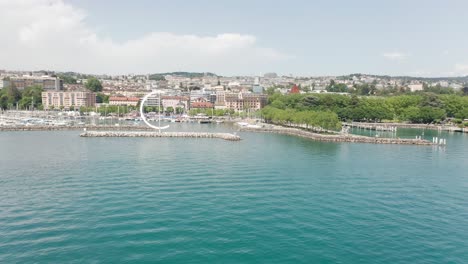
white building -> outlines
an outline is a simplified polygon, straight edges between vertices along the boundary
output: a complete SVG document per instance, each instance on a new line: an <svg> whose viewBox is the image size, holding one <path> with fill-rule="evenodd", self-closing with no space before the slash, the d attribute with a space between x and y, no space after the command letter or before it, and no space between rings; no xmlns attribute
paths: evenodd
<svg viewBox="0 0 468 264"><path fill-rule="evenodd" d="M411 84L407 86L409 87L407 88L409 88L411 92L420 91L424 90L423 89L423 84Z"/></svg>
<svg viewBox="0 0 468 264"><path fill-rule="evenodd" d="M68 108L91 107L95 106L96 102L96 93L91 92L87 91L71 92L55 91L49 91L45 92L42 92L42 102L44 109L48 109Z"/></svg>

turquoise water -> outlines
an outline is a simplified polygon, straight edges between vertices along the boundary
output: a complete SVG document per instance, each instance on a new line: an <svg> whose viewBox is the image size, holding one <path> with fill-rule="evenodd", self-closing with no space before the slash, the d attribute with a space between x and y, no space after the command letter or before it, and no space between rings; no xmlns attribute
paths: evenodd
<svg viewBox="0 0 468 264"><path fill-rule="evenodd" d="M316 142L289 136L238 132L244 140L239 142L205 139L107 138L78 138L79 131L59 131L55 132L1 132L0 140L0 263L101 263L138 262L195 263L468 263L468 135L441 133L447 139L448 147L407 146ZM230 131L230 126L176 124L182 129ZM410 130L398 132L406 134L419 133Z"/></svg>

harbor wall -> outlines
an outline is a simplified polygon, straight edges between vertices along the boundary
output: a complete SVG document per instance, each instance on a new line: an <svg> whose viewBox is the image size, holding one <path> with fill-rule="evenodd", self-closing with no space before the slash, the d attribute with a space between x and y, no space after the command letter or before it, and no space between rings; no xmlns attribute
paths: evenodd
<svg viewBox="0 0 468 264"><path fill-rule="evenodd" d="M170 138L215 138L222 139L230 141L238 141L241 139L238 135L227 133L219 133L197 132L161 132L161 133L153 131L86 131L79 135L82 137L150 137L163 138L161 137Z"/></svg>

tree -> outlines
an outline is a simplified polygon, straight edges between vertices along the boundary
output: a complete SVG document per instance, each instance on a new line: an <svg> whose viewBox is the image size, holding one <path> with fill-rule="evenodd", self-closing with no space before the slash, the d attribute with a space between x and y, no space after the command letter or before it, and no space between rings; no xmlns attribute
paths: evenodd
<svg viewBox="0 0 468 264"><path fill-rule="evenodd" d="M461 89L463 95L466 95L464 96L468 95L468 86Z"/></svg>
<svg viewBox="0 0 468 264"><path fill-rule="evenodd" d="M58 77L63 80L64 83L67 84L76 84L77 82L77 80L72 76L68 74L58 74Z"/></svg>
<svg viewBox="0 0 468 264"><path fill-rule="evenodd" d="M279 109L285 109L286 107L284 103L285 102L283 102L280 100L277 100L273 101L271 105L273 105L271 106Z"/></svg>
<svg viewBox="0 0 468 264"><path fill-rule="evenodd" d="M174 112L174 108L170 106L166 108L166 112L169 113L169 114Z"/></svg>
<svg viewBox="0 0 468 264"><path fill-rule="evenodd" d="M7 99L7 104L10 105L15 105L21 98L21 93L16 87L14 83L11 83L6 89L5 87L5 92Z"/></svg>
<svg viewBox="0 0 468 264"><path fill-rule="evenodd" d="M22 108L27 109L31 107L32 106L35 108L39 108L42 104L42 94L43 90L41 86L35 85L36 86L31 86L24 89L22 93L22 97L20 101L19 102L19 106Z"/></svg>
<svg viewBox="0 0 468 264"><path fill-rule="evenodd" d="M1 90L0 91L0 109L4 109L8 108L8 98L5 93Z"/></svg>
<svg viewBox="0 0 468 264"><path fill-rule="evenodd" d="M184 111L185 110L181 107L176 107L175 110L176 114L182 114Z"/></svg>
<svg viewBox="0 0 468 264"><path fill-rule="evenodd" d="M109 103L109 96L102 93L97 93L96 96L96 103Z"/></svg>
<svg viewBox="0 0 468 264"><path fill-rule="evenodd" d="M275 94L276 88L277 87L269 87L266 89L266 93L271 96L271 95Z"/></svg>
<svg viewBox="0 0 468 264"><path fill-rule="evenodd" d="M443 104L442 102L436 94L432 93L426 93L423 97L423 99L421 103L422 108L423 107L425 106L438 108L443 106Z"/></svg>
<svg viewBox="0 0 468 264"><path fill-rule="evenodd" d="M464 120L462 119L468 119L468 107L465 108L461 109L455 114L455 116L456 118Z"/></svg>
<svg viewBox="0 0 468 264"><path fill-rule="evenodd" d="M89 90L93 92L101 92L103 89L101 82L96 78L94 77L92 77L88 79L85 85L85 87Z"/></svg>

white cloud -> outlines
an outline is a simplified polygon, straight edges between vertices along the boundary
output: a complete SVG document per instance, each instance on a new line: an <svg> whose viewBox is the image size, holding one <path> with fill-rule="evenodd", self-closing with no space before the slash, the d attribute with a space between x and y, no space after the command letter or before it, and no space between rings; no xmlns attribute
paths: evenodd
<svg viewBox="0 0 468 264"><path fill-rule="evenodd" d="M146 73L181 70L196 71L211 71L219 73L244 73L248 69L259 70L276 62L289 57L273 49L259 46L255 36L235 33L225 33L212 36L186 35L180 35L168 32L151 32L140 38L126 41L121 43L100 37L97 32L85 23L86 12L60 0L20 0L16 1L0 0L0 10L9 10L0 16L0 33L3 37L0 43L0 66L9 69L37 69L70 70L88 73Z"/></svg>
<svg viewBox="0 0 468 264"><path fill-rule="evenodd" d="M404 53L398 52L387 52L382 54L383 57L389 60L396 61L402 61L406 59L409 55Z"/></svg>

